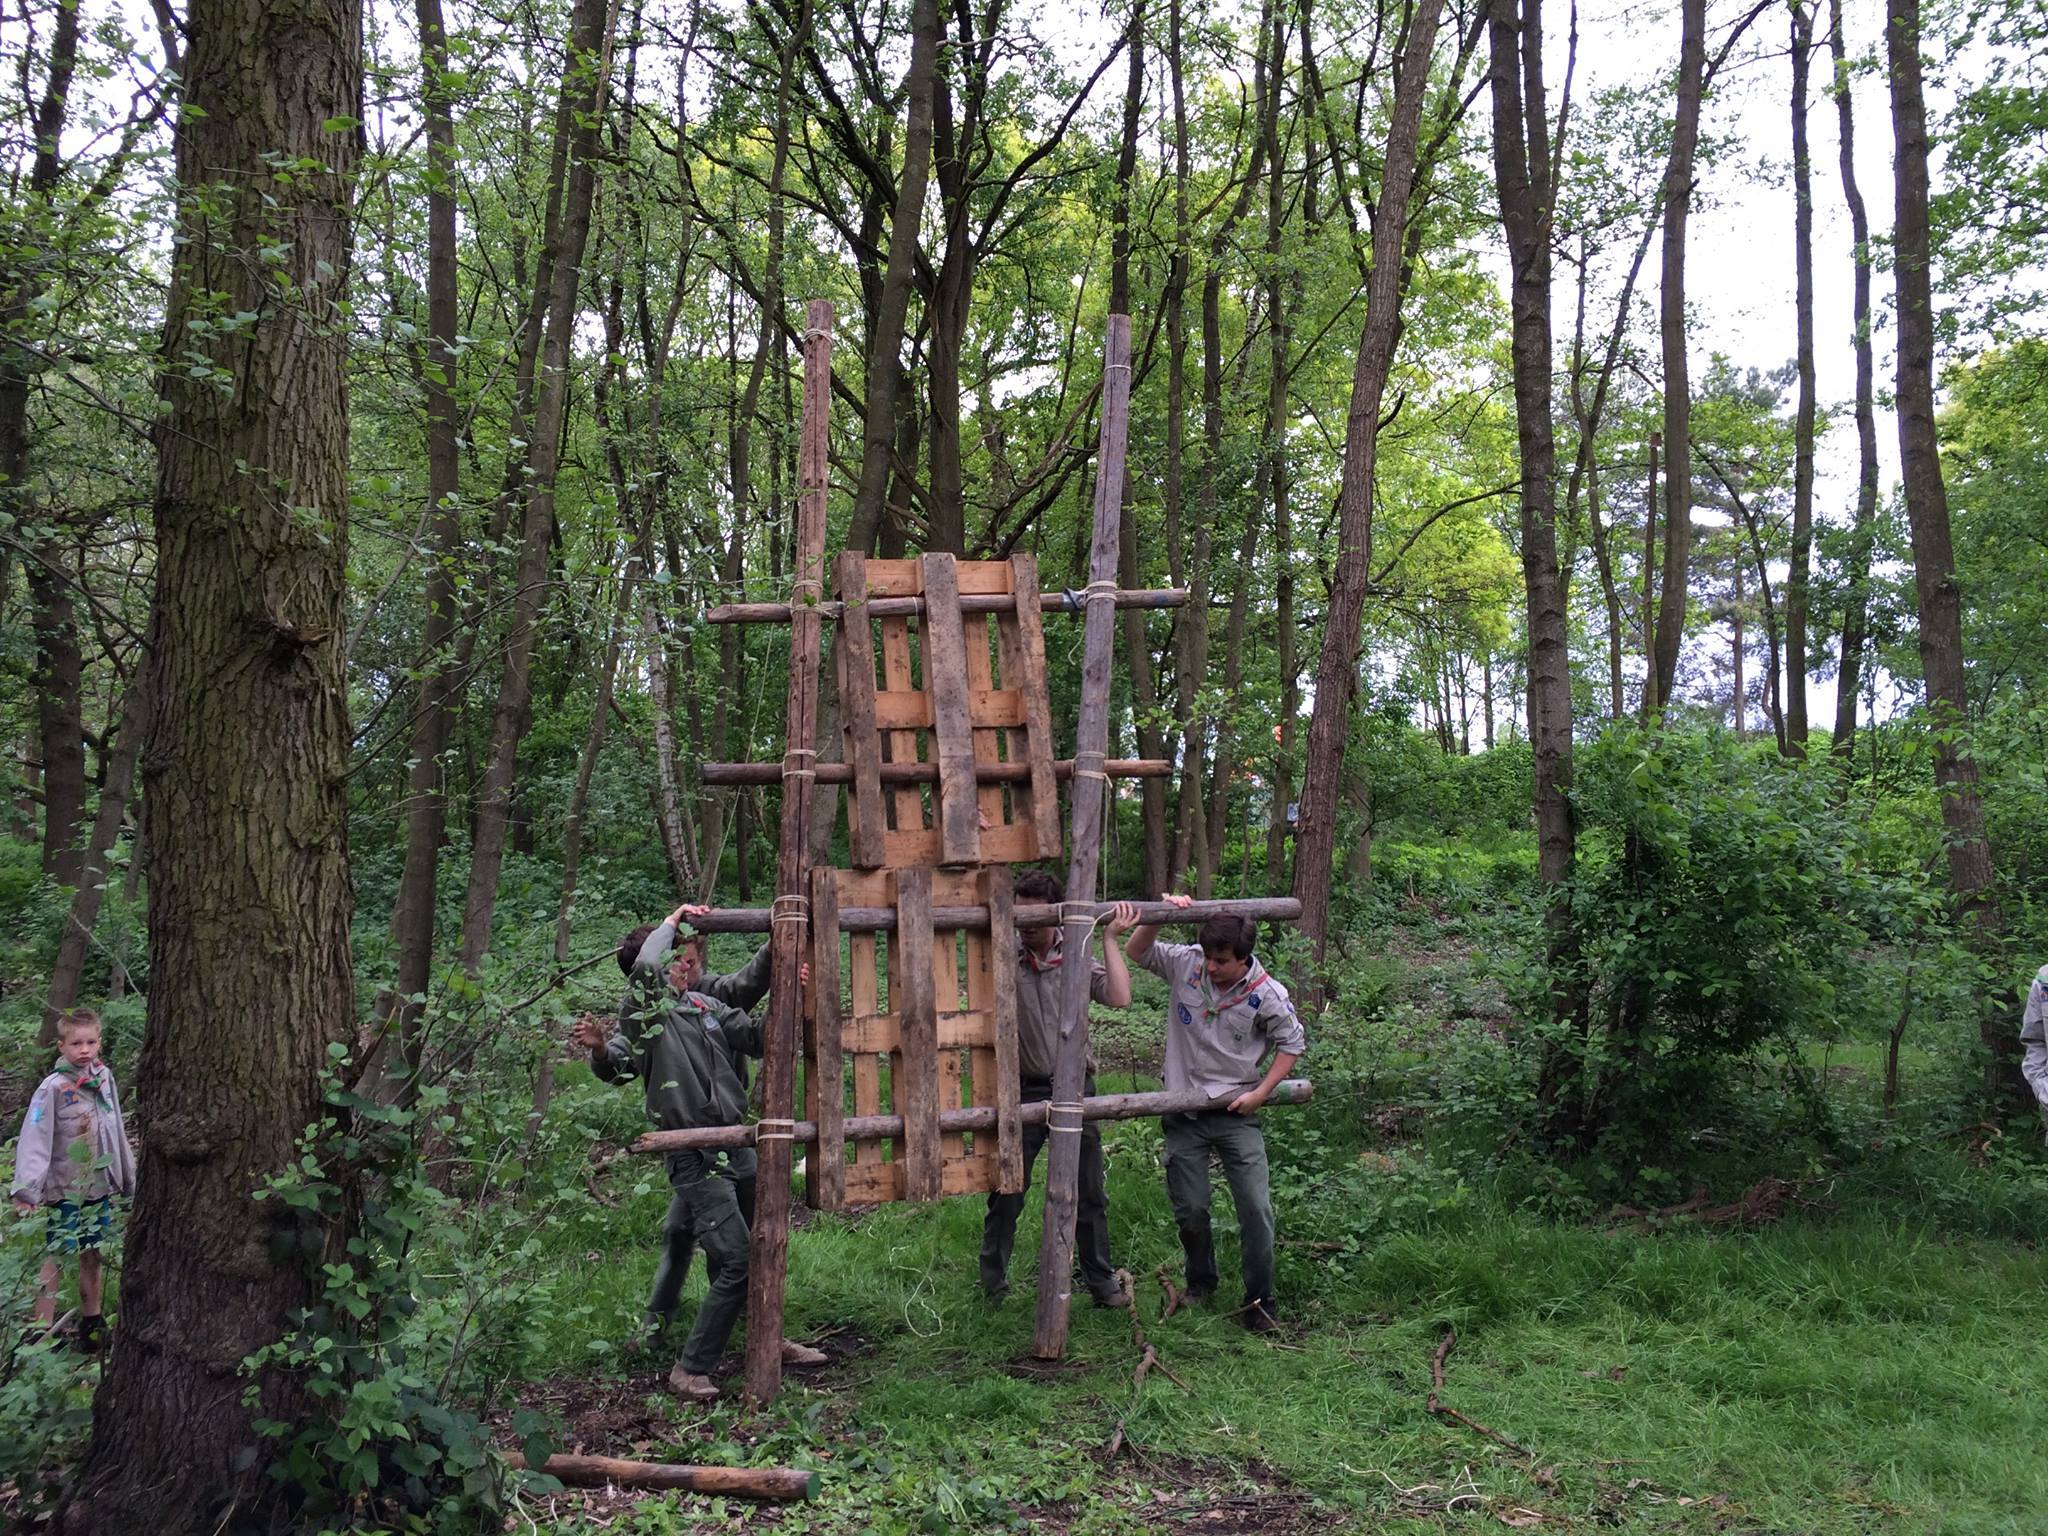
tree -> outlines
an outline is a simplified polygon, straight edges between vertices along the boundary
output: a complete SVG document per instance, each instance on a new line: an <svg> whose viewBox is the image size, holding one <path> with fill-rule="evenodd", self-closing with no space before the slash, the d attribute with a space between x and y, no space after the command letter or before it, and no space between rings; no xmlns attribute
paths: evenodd
<svg viewBox="0 0 2048 1536"><path fill-rule="evenodd" d="M258 1418L293 1420L301 1406L295 1383L275 1369L247 1379L242 1360L282 1335L292 1312L308 1303L310 1264L279 1260L280 1212L254 1199L259 1181L288 1162L303 1130L320 1116L327 1051L353 1031L346 765L350 734L343 651L349 426L342 346L362 84L361 15L353 0L279 13L223 0L196 0L189 11L185 107L177 129L178 241L167 312L156 524L158 545L148 681L155 707L145 758L145 833L152 851L151 989L139 1072L151 1105L123 1279L122 1337L96 1395L93 1435L65 1523L70 1530L216 1530L226 1509L262 1510L279 1490L251 1456ZM338 1256L349 1234L339 1225L326 1236Z"/></svg>
<svg viewBox="0 0 2048 1536"><path fill-rule="evenodd" d="M1784 713L1781 745L1789 755L1804 757L1808 730L1806 662L1813 519L1814 450L1817 410L1814 352L1812 194L1807 125L1808 78L1813 47L1813 14L1803 0L1792 0L1791 37L1791 138L1795 208L1794 253L1796 302L1796 363L1799 383L1794 497L1789 568L1784 591L1786 660Z"/></svg>
<svg viewBox="0 0 2048 1536"><path fill-rule="evenodd" d="M1301 926L1320 962L1327 948L1329 893L1339 791L1360 647L1360 626L1370 563L1374 476L1381 405L1399 337L1404 248L1421 137L1422 113L1441 0L1421 0L1399 53L1395 102L1386 138L1383 180L1373 221L1372 272L1365 319L1354 369L1339 495L1337 562L1317 670L1316 699L1311 716L1292 894L1303 904Z"/></svg>
<svg viewBox="0 0 2048 1536"><path fill-rule="evenodd" d="M1985 828L1977 763L1968 746L1968 705L1961 623L1961 596L1955 577L1948 507L1936 432L1933 365L1935 335L1929 229L1928 139L1922 79L1919 0L1891 0L1886 36L1895 151L1895 284L1898 336L1896 395L1904 498L1910 527L1928 722L1934 738L1936 783L1940 789L1951 895L1979 950L1989 956L2002 919L1993 886L1992 850ZM1979 1014L1980 1033L1989 1058L1985 1091L1993 1101L2011 1109L2029 1097L2017 1070L2019 1041L2002 1009L1985 1006Z"/></svg>

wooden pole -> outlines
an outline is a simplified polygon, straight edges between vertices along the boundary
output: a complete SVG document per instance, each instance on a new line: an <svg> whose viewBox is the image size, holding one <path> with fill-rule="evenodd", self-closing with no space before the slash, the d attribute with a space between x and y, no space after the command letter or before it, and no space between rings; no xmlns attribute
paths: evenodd
<svg viewBox="0 0 2048 1536"><path fill-rule="evenodd" d="M510 1452L505 1457L508 1466L553 1477L567 1486L588 1487L614 1486L645 1489L674 1490L771 1500L792 1501L814 1499L820 1487L819 1473L801 1468L709 1466L655 1463L592 1455L551 1455L540 1467L529 1469L522 1453Z"/></svg>
<svg viewBox="0 0 2048 1536"><path fill-rule="evenodd" d="M802 1006L798 972L808 949L808 871L816 738L827 497L830 366L834 312L828 301L813 300L807 313L799 469L800 497L795 541L787 720L775 905L771 930L771 992L762 1068L763 1133L757 1135L759 1162L755 1215L751 1232L745 1379L747 1396L758 1405L770 1401L779 1390L793 1143L779 1130L794 1120L795 1063Z"/></svg>
<svg viewBox="0 0 2048 1536"><path fill-rule="evenodd" d="M714 606L706 611L706 621L713 624L734 624L788 622L792 609L788 603L741 603ZM1182 606L1188 601L1188 592L1178 589L1119 590L1113 597L1116 608L1155 610ZM871 617L920 616L925 612L926 598L920 594L867 598L863 604ZM969 593L957 597L957 611L964 615L1004 613L1016 610L1016 596L1005 593ZM1085 603L1081 594L1070 592L1043 592L1038 596L1041 612L1080 613ZM838 619L843 605L830 599L817 606L825 618Z"/></svg>
<svg viewBox="0 0 2048 1536"><path fill-rule="evenodd" d="M1051 1103L1063 1108L1052 1116L1033 1352L1041 1360L1062 1355L1068 1328L1081 1130L1079 1106L1088 1052L1089 946L1093 932L1104 798L1120 514L1127 444L1130 382L1130 316L1108 316L1103 369L1102 410L1088 588L1086 594L1082 683L1071 794L1072 856L1066 886L1069 909L1064 918L1063 951L1073 963L1062 968L1061 1024Z"/></svg>
<svg viewBox="0 0 2048 1536"><path fill-rule="evenodd" d="M1178 1113L1199 1113L1228 1106L1232 1095L1213 1097L1194 1091L1152 1092L1089 1096L1080 1100L1084 1121L1136 1119ZM689 1148L708 1149L753 1146L756 1127L743 1125L642 1133L628 1149L635 1153L661 1153ZM837 1134L843 1142L899 1139L903 1134L904 1117L892 1114L841 1117ZM984 1105L941 1110L938 1127L945 1134L999 1129L998 1108ZM1314 1090L1310 1080L1288 1078L1277 1084L1265 1107L1301 1105L1309 1101ZM1048 1104L1038 1101L1019 1105L1019 1125L1040 1124L1047 1120ZM821 1138L818 1122L797 1121L792 1135L795 1142L815 1146Z"/></svg>
<svg viewBox="0 0 2048 1536"><path fill-rule="evenodd" d="M1290 898L1238 898L1193 902L1183 907L1161 902L1134 902L1140 923L1158 926L1197 925L1214 916L1241 916L1264 922L1290 922L1300 915L1300 902ZM770 908L736 908L710 912L691 920L693 928L704 933L758 933L771 931L773 916ZM893 932L897 927L896 908L853 906L838 908L838 925L841 932ZM934 906L931 917L936 930L987 930L990 921L985 906ZM1013 921L1019 927L1048 926L1064 922L1059 905L1026 903L1015 906ZM1111 911L1110 903L1090 903L1096 919Z"/></svg>

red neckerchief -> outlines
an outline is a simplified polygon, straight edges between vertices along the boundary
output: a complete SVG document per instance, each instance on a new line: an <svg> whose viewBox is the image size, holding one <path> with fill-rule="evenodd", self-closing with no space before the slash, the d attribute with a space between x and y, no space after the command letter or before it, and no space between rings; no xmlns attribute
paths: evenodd
<svg viewBox="0 0 2048 1536"><path fill-rule="evenodd" d="M1030 949L1029 945L1019 939L1020 959L1029 964L1032 969L1041 973L1061 966L1063 962L1063 935L1057 933L1042 957Z"/></svg>
<svg viewBox="0 0 2048 1536"><path fill-rule="evenodd" d="M1245 975L1225 993L1217 995L1209 981L1205 967L1202 973L1205 1017L1213 1019L1240 1001L1268 977L1254 955Z"/></svg>

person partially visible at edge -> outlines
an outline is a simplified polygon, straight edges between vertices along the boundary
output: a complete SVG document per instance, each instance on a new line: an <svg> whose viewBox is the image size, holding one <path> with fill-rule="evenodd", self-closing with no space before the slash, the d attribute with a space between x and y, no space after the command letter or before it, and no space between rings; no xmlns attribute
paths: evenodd
<svg viewBox="0 0 2048 1536"><path fill-rule="evenodd" d="M707 915L710 907L683 903L659 925L644 925L629 932L621 944L621 966L631 979L631 961L663 925L675 947L665 973L668 986L676 995L693 992L750 1013L768 995L771 979L770 945L764 943L744 966L731 973L706 975L707 948L702 932L679 933L681 923ZM696 1246L687 1201L673 1195L663 1226L663 1246L639 1330L628 1345L633 1349L661 1348L675 1315ZM753 1148L730 1148L721 1175L731 1179L742 1218L751 1226L755 1203L757 1161ZM623 1030L642 1001L630 985L619 1004L618 1021Z"/></svg>
<svg viewBox="0 0 2048 1536"><path fill-rule="evenodd" d="M2044 1120L2044 1130L2048 1130L2048 965L2043 965L2029 986L2023 1013L2021 1036L2023 1047L2022 1071L2034 1095Z"/></svg>
<svg viewBox="0 0 2048 1536"><path fill-rule="evenodd" d="M599 1019L585 1019L576 1025L575 1042L589 1051L594 1072L605 1081L642 1080L649 1119L663 1130L710 1128L743 1124L747 1097L741 1060L762 1054L762 1032L758 1020L695 989L674 991L667 985L668 959L683 912L679 910L634 944L638 928L622 939L617 959L630 984L617 1030L608 1033ZM740 1208L730 1150L682 1149L666 1154L666 1167L675 1202L680 1201L696 1246L704 1250L710 1282L668 1384L684 1400L709 1402L719 1394L711 1377L744 1307L749 1263L749 1223ZM782 1359L793 1366L823 1364L823 1352L785 1340Z"/></svg>
<svg viewBox="0 0 2048 1536"><path fill-rule="evenodd" d="M1035 925L1018 929L1015 999L1019 1041L1020 1103L1051 1101L1059 1040L1063 993L1063 933L1058 925ZM1081 1127L1075 1255L1083 1282L1098 1306L1120 1307L1129 1300L1112 1267L1109 1247L1105 1163L1099 1127L1090 1121ZM980 1284L987 1299L999 1303L1009 1292L1009 1265L1025 1194L989 1194L979 1261ZM1109 914L1102 962L1091 962L1090 998L1110 1008L1128 1007L1131 1000L1130 978L1116 940L1136 924L1136 908L1128 903L1117 903ZM1030 869L1018 877L1013 891L1017 903L1057 904L1064 900L1064 884L1051 872ZM1038 1154L1051 1133L1044 1122L1024 1127L1024 1154L1027 1189ZM1096 1093L1092 1054L1084 1076L1083 1095Z"/></svg>
<svg viewBox="0 0 2048 1536"><path fill-rule="evenodd" d="M1186 1255L1187 1293L1194 1302L1213 1296L1218 1280L1211 1225L1211 1159L1222 1165L1240 1227L1243 1301L1239 1316L1253 1332L1272 1329L1279 1315L1275 1286L1275 1229L1266 1146L1255 1114L1306 1050L1305 1033L1283 986L1264 969L1254 953L1256 925L1247 919L1220 915L1201 924L1196 945L1157 943L1157 925L1138 925L1125 944L1128 957L1170 984L1163 1084L1168 1092L1201 1092L1219 1103L1210 1111L1162 1116L1168 1194ZM1177 906L1190 905L1190 897L1168 893L1161 900Z"/></svg>
<svg viewBox="0 0 2048 1536"><path fill-rule="evenodd" d="M75 1346L86 1353L98 1349L104 1335L102 1246L112 1232L112 1195L133 1195L136 1165L112 1072L100 1057L101 1023L96 1012L74 1008L59 1017L60 1059L32 1096L20 1133L10 1198L18 1215L46 1212L45 1254L34 1315L45 1331L54 1324L61 1276L59 1256L77 1254L80 1314Z"/></svg>

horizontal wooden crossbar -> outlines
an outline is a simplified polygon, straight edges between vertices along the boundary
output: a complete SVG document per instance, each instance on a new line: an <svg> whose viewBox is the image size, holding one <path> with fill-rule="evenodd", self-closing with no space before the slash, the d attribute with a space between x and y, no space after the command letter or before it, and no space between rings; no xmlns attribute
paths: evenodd
<svg viewBox="0 0 2048 1536"><path fill-rule="evenodd" d="M1226 1108L1231 1096L1214 1097L1196 1092L1154 1092L1091 1096L1080 1100L1084 1121L1143 1118L1175 1113L1197 1113ZM710 1149L753 1145L756 1126L744 1125L643 1133L629 1148L636 1153L652 1153L689 1148ZM900 1115L847 1116L843 1123L846 1141L871 1141L901 1137L905 1122ZM987 1131L996 1128L997 1111L992 1107L942 1109L939 1126L943 1132ZM1313 1098L1312 1081L1289 1078L1275 1085L1265 1107L1299 1106ZM1023 1124L1044 1124L1050 1108L1044 1100L1020 1104L1019 1117ZM818 1129L813 1121L796 1121L793 1134L797 1143L816 1143Z"/></svg>
<svg viewBox="0 0 2048 1536"><path fill-rule="evenodd" d="M1300 918L1300 902L1292 898L1244 898L1193 902L1184 907L1162 902L1136 902L1140 923L1159 925L1197 924L1214 916L1229 915L1276 923ZM736 908L713 911L691 920L698 931L730 933L767 932L771 927L771 908ZM893 931L896 925L894 908L847 905L839 910L839 925L842 932ZM989 920L984 906L935 905L931 911L934 931L987 928ZM1061 910L1056 904L1017 904L1014 919L1017 927L1050 926L1062 923ZM1092 903L1091 908L1098 919L1108 913L1111 903Z"/></svg>
<svg viewBox="0 0 2048 1536"><path fill-rule="evenodd" d="M700 765L702 783L712 786L772 786L780 783L784 773L781 763L708 762ZM1172 762L1161 759L1106 760L1103 771L1112 779L1161 778L1172 776ZM885 762L880 765L880 780L886 784L935 783L939 776L936 762ZM1023 762L978 762L974 769L979 783L1027 783L1030 777L1030 764ZM845 784L854 781L854 767L846 763L818 763L815 770L817 784ZM1073 760L1057 760L1054 765L1055 776L1062 781L1072 778Z"/></svg>
<svg viewBox="0 0 2048 1536"><path fill-rule="evenodd" d="M717 605L707 611L707 621L714 624L735 624L788 622L792 611L789 603L765 602ZM1182 606L1188 601L1188 592L1178 589L1119 590L1114 596L1114 606L1120 609L1164 609ZM920 595L870 597L863 605L872 618L922 615L926 600ZM961 593L957 611L967 615L1014 612L1016 599L1009 593ZM1038 596L1042 612L1080 614L1085 611L1085 597L1079 592L1043 592ZM806 606L828 620L840 618L844 605L834 599Z"/></svg>

